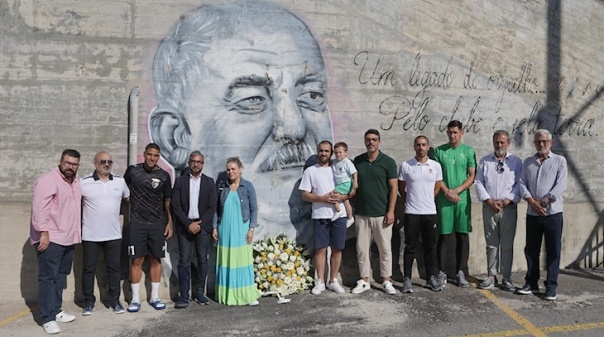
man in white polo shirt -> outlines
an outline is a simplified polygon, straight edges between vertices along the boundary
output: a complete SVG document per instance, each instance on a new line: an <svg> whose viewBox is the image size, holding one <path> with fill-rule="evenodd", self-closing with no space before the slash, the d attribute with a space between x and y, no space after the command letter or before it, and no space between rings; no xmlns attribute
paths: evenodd
<svg viewBox="0 0 604 337"><path fill-rule="evenodd" d="M437 277L438 270L437 257L438 228L437 223L437 212L435 202L435 196L439 193L441 183L443 178L441 165L437 162L428 158L428 151L430 146L428 137L421 135L415 138L413 147L416 153L415 157L401 164L398 177L398 187L399 193L405 202L404 228L405 240L403 274L404 278L403 287L403 293L412 293L412 268L420 235L423 242L427 279L426 286L433 291L440 291L443 287Z"/></svg>
<svg viewBox="0 0 604 337"><path fill-rule="evenodd" d="M119 300L120 292L120 259L121 243L120 208L122 200L129 198L130 192L123 178L111 173L113 161L109 152L101 151L95 155L94 165L96 169L93 173L81 179L81 184L83 216L82 235L83 255L82 287L85 299L85 304L82 315L88 316L93 314L95 301L94 290L94 280L97 261L101 249L103 249L107 267L109 304L114 313L120 314L125 312Z"/></svg>

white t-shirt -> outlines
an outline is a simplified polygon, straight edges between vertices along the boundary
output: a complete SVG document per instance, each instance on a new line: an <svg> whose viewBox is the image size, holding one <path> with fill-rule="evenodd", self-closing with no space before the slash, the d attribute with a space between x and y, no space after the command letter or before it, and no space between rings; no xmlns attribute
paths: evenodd
<svg viewBox="0 0 604 337"><path fill-rule="evenodd" d="M83 210L82 219L82 240L99 242L120 239L121 237L121 227L119 215L122 199L130 197L130 191L122 176L110 175L110 179L105 182L99 179L96 172L80 179L80 186L82 194L82 206Z"/></svg>
<svg viewBox="0 0 604 337"><path fill-rule="evenodd" d="M353 174L357 173L356 167L355 167L353 162L349 158L345 158L341 160L333 160L333 164L332 167L334 174L336 185L347 182L351 180Z"/></svg>
<svg viewBox="0 0 604 337"><path fill-rule="evenodd" d="M435 203L434 190L435 182L443 180L441 165L437 162L430 159L424 164L420 163L414 158L400 164L398 180L406 182L406 188L405 213L408 214L420 215L437 214Z"/></svg>
<svg viewBox="0 0 604 337"><path fill-rule="evenodd" d="M331 166L323 167L318 164L309 167L304 171L299 188L299 190L304 191L311 192L312 194L322 196L334 190L335 184L334 175ZM335 213L335 208L333 204L320 202L312 202L312 219L331 219Z"/></svg>

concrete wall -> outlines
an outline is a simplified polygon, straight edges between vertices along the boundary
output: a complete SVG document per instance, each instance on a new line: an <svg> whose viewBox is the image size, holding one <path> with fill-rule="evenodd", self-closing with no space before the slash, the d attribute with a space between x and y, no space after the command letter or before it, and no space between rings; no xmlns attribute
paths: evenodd
<svg viewBox="0 0 604 337"><path fill-rule="evenodd" d="M140 88L138 151L151 140L161 143L165 168L178 170L184 155L197 148L206 153L206 173L216 175L229 154L241 156L247 169L243 176L255 182L262 202L260 235L275 235L284 231L303 242L310 239L305 230L308 207L296 198L296 181L302 172L295 154L284 163L270 157L270 153L313 149L317 141L325 138L349 143L351 157L364 152L362 134L369 127L382 131L382 150L400 162L413 156L412 138L425 133L435 146L447 141L443 129L450 119L460 119L465 125L464 141L475 148L479 157L491 151L491 135L495 129L507 129L513 136L512 152L524 158L532 153L529 139L536 128L547 128L555 134L554 151L565 155L569 163L569 183L565 198L565 226L562 265L594 267L603 263L601 209L604 174L596 157L602 145L603 59L604 2L597 0L552 1L526 0L444 2L440 1L271 1L269 5L242 6L230 1L76 1L0 0L0 205L0 217L5 234L0 241L0 252L12 258L0 260L0 269L5 277L0 297L27 297L35 283L35 257L27 246L31 186L35 177L56 165L63 148L74 147L83 153L81 174L91 171L93 155L101 149L113 153L115 172L125 172L128 140L128 94L135 85ZM176 61L155 69L152 63L161 42L181 19L201 5L229 4L221 13L241 13L239 30L213 28L217 41L239 41L205 58L199 76L205 80L219 73L210 84L200 88L187 76L181 83L198 91L187 92L174 104L160 88L177 89L172 72L180 66ZM272 83L246 88L238 102L206 93L229 85L226 76L240 72L270 79ZM244 43L255 48L272 47L297 51L265 62L261 71L241 60L230 59ZM471 273L485 272L480 205L473 206ZM519 216L515 269L523 269L524 215ZM300 72L316 74L310 88L293 81ZM275 135L288 136L303 147L290 148ZM159 118L161 128L148 132L149 115ZM253 114L243 114L236 103L243 100ZM274 171L261 165L275 160ZM210 107L225 110L219 116ZM153 75L154 69L167 77Z"/></svg>

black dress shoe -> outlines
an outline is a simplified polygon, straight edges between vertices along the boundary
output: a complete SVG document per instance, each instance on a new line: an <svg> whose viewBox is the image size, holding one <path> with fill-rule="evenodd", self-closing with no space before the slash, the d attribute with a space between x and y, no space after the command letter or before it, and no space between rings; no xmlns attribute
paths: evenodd
<svg viewBox="0 0 604 337"><path fill-rule="evenodd" d="M195 302L196 302L201 305L207 305L209 304L209 300L202 294L197 294L194 298Z"/></svg>

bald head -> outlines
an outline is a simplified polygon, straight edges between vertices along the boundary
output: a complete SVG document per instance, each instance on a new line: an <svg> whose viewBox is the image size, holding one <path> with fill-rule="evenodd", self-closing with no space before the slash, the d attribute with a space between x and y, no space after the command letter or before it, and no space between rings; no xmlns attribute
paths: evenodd
<svg viewBox="0 0 604 337"><path fill-rule="evenodd" d="M94 163L97 175L102 179L106 179L110 175L113 163L111 155L106 151L99 151L95 156Z"/></svg>

